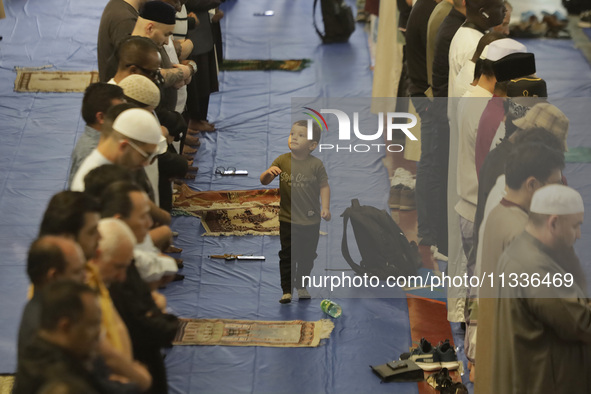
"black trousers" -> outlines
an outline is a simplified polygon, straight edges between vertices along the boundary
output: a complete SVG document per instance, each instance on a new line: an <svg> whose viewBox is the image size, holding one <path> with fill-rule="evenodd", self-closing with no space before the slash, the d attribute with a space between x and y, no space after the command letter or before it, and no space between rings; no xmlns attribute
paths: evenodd
<svg viewBox="0 0 591 394"><path fill-rule="evenodd" d="M299 225L286 222L280 222L280 235L281 249L279 253L281 285L283 293L291 293L293 288L302 288L302 277L310 275L315 259L317 256L316 251L319 239L319 233L320 223L312 225Z"/></svg>
<svg viewBox="0 0 591 394"><path fill-rule="evenodd" d="M187 114L189 119L194 120L207 120L207 116L209 103L210 94L219 91L219 87L217 75L217 71L214 48L205 54L198 55L191 58L197 65L197 72L193 77L189 85L187 85Z"/></svg>

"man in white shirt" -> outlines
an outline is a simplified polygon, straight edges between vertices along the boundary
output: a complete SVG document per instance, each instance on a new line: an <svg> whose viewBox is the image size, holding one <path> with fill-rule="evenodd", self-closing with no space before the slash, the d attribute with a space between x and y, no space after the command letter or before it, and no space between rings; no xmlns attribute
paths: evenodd
<svg viewBox="0 0 591 394"><path fill-rule="evenodd" d="M100 142L96 149L84 160L73 179L71 187L72 191L84 191L84 176L93 169L106 164L117 164L132 170L136 170L149 164L156 156L158 152L158 144L163 137L160 126L154 116L145 110L137 108L133 108L122 112L113 122L112 131L105 140Z"/></svg>
<svg viewBox="0 0 591 394"><path fill-rule="evenodd" d="M150 208L148 195L140 187L132 183L119 181L112 184L106 189L101 198L101 217L114 217L120 219L128 225L134 234L137 241L134 251L135 265L142 279L149 284L154 284L156 288L161 284L160 280L164 277L171 279L178 269L176 262L173 258L162 254L154 245L150 236L149 231L153 223L149 212Z"/></svg>
<svg viewBox="0 0 591 394"><path fill-rule="evenodd" d="M474 223L478 193L478 181L475 162L475 148L476 136L480 119L485 108L495 89L496 79L492 63L509 54L521 49L521 45L515 45L516 41L509 39L501 39L493 42L483 50L482 74L477 85L465 94L457 103L456 127L450 129L450 159L458 157L455 165L450 172L448 191L458 196L453 199L449 198L449 204L455 204L453 212L449 213L449 224L455 224L454 231L450 231L450 254L448 272L450 276L462 276L466 274L471 275L467 268L474 268L474 261L472 252ZM465 322L467 311L465 307L465 301L469 290L465 287L453 287L448 290L448 320L456 322ZM452 249L457 252L452 254ZM461 241L461 246L457 245ZM452 244L455 239L456 243Z"/></svg>
<svg viewBox="0 0 591 394"><path fill-rule="evenodd" d="M449 93L454 92L454 82L456 77L466 62L470 61L480 39L489 28L502 24L506 11L503 0L466 0L466 21L455 34L450 45L449 58Z"/></svg>

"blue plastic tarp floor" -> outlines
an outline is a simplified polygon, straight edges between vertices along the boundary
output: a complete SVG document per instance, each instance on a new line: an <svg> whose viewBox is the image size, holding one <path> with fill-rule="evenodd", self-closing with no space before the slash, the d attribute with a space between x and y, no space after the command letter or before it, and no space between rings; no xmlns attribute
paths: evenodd
<svg viewBox="0 0 591 394"><path fill-rule="evenodd" d="M37 67L50 64L61 70L96 70L96 38L100 16L107 1L71 0L7 1L5 5L8 18L0 22L0 107L0 235L0 300L0 372L14 372L16 365L15 339L28 284L24 267L28 245L36 235L43 210L51 196L65 187L72 148L83 129L80 111L82 94L13 93L14 67ZM200 174L188 185L197 190L229 190L262 188L257 177L278 155L286 152L292 97L370 97L372 84L366 34L358 28L348 44L321 45L311 25L311 0L229 0L222 6L227 15L222 21L226 59L313 59L311 66L300 72L226 72L220 74L220 93L211 97L209 120L216 123L219 132L205 134L196 161ZM180 346L167 350L166 361L171 393L214 392L418 392L415 383L383 385L368 367L395 359L411 345L407 306L405 298L337 298L344 311L330 338L317 348L208 347ZM203 229L197 218L175 217L172 228L180 234L174 245L183 248L185 281L172 283L165 291L171 311L183 317L267 320L316 320L327 317L319 309L319 298L287 305L279 305L278 237L202 237ZM339 216L354 197L362 196L368 204L385 208L389 185L380 154L371 154L356 162L371 194L352 195L350 182L351 170L343 171L343 158L335 155L320 155L327 168L333 194L331 201L333 220L320 228L329 234L321 238L318 248L319 260L328 261L330 268L347 268L337 248L343 227ZM551 97L591 97L591 68L570 41L537 40L525 42L536 55L539 75L546 79ZM572 120L568 146L591 146L585 121L587 99L559 105ZM565 171L569 184L583 193L586 205L591 201L590 164L568 165ZM208 259L208 255L228 252L262 254L268 258L265 262L229 263ZM213 170L219 166L235 166L249 171L249 177L216 177ZM581 241L576 247L582 262L591 260L591 252ZM256 17L252 14L274 9L274 17ZM591 236L591 226L583 225L583 241ZM316 266L314 274L327 273Z"/></svg>

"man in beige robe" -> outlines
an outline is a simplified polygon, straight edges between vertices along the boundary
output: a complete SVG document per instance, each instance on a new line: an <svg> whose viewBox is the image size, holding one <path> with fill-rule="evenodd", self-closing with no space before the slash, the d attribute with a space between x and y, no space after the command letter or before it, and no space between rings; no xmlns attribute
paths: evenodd
<svg viewBox="0 0 591 394"><path fill-rule="evenodd" d="M585 291L586 285L582 269L571 248L581 234L580 227L583 221L584 207L581 195L573 189L562 185L548 185L535 192L531 202L529 219L524 232L517 237L505 251L499 260L497 276L504 275L504 283L497 281L495 288L498 298L495 304L493 338L494 343L491 393L589 393L591 388L589 381L588 368L591 357L591 307Z"/></svg>
<svg viewBox="0 0 591 394"><path fill-rule="evenodd" d="M525 143L515 147L507 162L505 174L506 178L505 197L491 212L482 228L479 246L482 250L481 259L477 261L475 275L481 278L484 273L487 277L492 273L496 276L496 268L499 258L503 252L524 229L527 223L529 209L534 192L544 185L561 182L561 171L564 167L564 158L562 153L539 143ZM475 354L475 393L490 393L491 357L492 348L491 337L493 324L492 315L495 306L494 289L489 286L483 286L479 292L477 319L471 316L471 321L477 320L477 337L469 338L471 344L469 347ZM474 358L473 352L468 358Z"/></svg>

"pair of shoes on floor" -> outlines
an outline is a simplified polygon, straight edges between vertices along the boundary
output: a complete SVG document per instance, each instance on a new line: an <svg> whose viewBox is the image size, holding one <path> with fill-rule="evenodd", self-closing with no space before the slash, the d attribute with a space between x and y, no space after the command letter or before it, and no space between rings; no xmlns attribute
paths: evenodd
<svg viewBox="0 0 591 394"><path fill-rule="evenodd" d="M438 346L434 347L431 343L424 338L422 338L417 348L413 348L409 353L403 353L400 357L401 360L409 359L415 362L419 367L425 371L435 371L445 367L449 370L455 370L460 368L460 362L458 362L455 351L447 338L444 342L440 342Z"/></svg>
<svg viewBox="0 0 591 394"><path fill-rule="evenodd" d="M415 192L416 181L410 171L403 168L397 168L395 171L390 183L391 183L390 194L388 202L390 209L399 209L403 211L408 211L416 209Z"/></svg>
<svg viewBox="0 0 591 394"><path fill-rule="evenodd" d="M582 28L591 28L591 10L586 10L588 11L583 11L580 15L579 19L578 26Z"/></svg>
<svg viewBox="0 0 591 394"><path fill-rule="evenodd" d="M427 379L427 383L432 387L442 393L449 394L468 394L468 391L465 385L460 382L454 382L449 374L449 370L446 368L442 368L440 371L431 375Z"/></svg>

